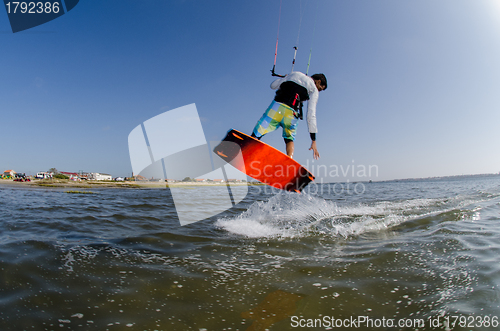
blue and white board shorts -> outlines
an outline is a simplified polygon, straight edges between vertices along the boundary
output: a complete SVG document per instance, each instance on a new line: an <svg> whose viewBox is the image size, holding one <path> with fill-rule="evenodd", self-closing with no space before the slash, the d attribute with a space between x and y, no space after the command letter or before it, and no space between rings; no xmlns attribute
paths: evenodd
<svg viewBox="0 0 500 331"><path fill-rule="evenodd" d="M259 138L270 132L275 131L280 125L283 129L283 138L293 141L295 138L298 119L295 115L296 113L291 107L273 100L273 101L267 109L254 128L253 133L257 138Z"/></svg>

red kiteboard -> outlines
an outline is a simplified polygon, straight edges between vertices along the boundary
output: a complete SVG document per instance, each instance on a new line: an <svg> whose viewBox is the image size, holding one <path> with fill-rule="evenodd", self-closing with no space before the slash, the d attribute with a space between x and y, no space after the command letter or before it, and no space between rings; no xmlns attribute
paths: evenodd
<svg viewBox="0 0 500 331"><path fill-rule="evenodd" d="M236 130L231 129L221 143L215 147L214 152L225 161L252 178L276 188L288 191L299 192L315 178L309 171L294 160L273 147L264 143L257 139Z"/></svg>

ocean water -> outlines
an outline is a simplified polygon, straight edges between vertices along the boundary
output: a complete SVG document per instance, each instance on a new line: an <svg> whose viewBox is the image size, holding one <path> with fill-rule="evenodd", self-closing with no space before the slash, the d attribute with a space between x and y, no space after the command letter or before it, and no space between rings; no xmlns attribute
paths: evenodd
<svg viewBox="0 0 500 331"><path fill-rule="evenodd" d="M68 194L65 189L48 189L0 186L0 330L349 330L500 330L500 176L485 176L391 182L328 184L312 186L302 194L279 193L260 186L251 187L246 199L230 210L206 220L180 227L168 189L92 189L93 194ZM198 188L186 188L186 199L192 198Z"/></svg>

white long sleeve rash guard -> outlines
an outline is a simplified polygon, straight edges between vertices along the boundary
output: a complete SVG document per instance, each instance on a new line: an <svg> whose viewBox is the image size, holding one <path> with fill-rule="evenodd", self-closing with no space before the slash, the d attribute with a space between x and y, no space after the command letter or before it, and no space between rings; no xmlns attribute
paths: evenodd
<svg viewBox="0 0 500 331"><path fill-rule="evenodd" d="M318 100L319 96L319 92L315 84L314 80L310 77L300 72L292 72L284 77L276 80L271 83L271 88L274 90L278 89L282 83L287 81L291 81L303 87L307 90L309 96L307 112L307 119L308 129L310 133L315 134L317 133L316 107Z"/></svg>

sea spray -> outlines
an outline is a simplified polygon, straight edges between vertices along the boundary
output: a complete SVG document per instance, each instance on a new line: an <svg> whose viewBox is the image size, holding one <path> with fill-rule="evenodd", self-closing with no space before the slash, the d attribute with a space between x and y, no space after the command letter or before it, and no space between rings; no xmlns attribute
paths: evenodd
<svg viewBox="0 0 500 331"><path fill-rule="evenodd" d="M338 236L347 237L351 235L358 235L367 231L381 230L400 223L407 218L397 214L402 211L397 205L389 204L376 205L372 206L360 204L351 206L340 206L332 201L304 194L280 193L272 197L267 201L261 201L253 203L248 210L233 218L223 218L216 221L216 226L231 233L245 236L251 238L265 237L270 238L285 238L302 237L318 235Z"/></svg>
<svg viewBox="0 0 500 331"><path fill-rule="evenodd" d="M379 201L371 203L346 204L340 205L333 201L310 195L283 192L272 196L269 200L255 202L246 211L235 217L220 218L214 225L219 228L234 234L245 236L249 238L292 238L313 236L318 235L345 238L375 231L383 231L411 220L449 211L458 208L464 204L464 198L460 196L448 199L414 199L395 201Z"/></svg>

